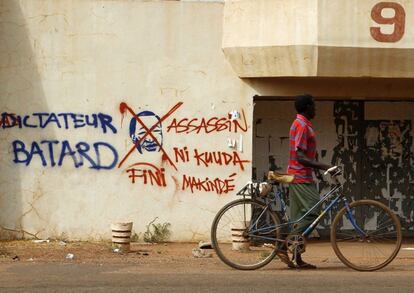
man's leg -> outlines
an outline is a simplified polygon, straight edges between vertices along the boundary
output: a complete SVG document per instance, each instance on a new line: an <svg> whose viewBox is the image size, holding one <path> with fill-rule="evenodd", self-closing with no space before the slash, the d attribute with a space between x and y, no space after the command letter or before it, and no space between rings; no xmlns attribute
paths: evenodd
<svg viewBox="0 0 414 293"><path fill-rule="evenodd" d="M319 200L319 195L316 188L316 185L312 183L305 183L303 184L290 184L289 189L290 211L292 221L293 220L298 220L307 213ZM301 233L318 217L320 208L317 208L308 215L301 221L297 225L293 227L292 232ZM302 259L300 253L296 258L296 262L299 268L316 268L315 266L305 263Z"/></svg>
<svg viewBox="0 0 414 293"><path fill-rule="evenodd" d="M299 184L295 183L289 185L290 216L292 221L300 219L308 211L318 202L320 198L315 184L311 183L305 183ZM319 214L320 208L317 208L303 219L303 220L293 227L292 232L301 233L317 218Z"/></svg>

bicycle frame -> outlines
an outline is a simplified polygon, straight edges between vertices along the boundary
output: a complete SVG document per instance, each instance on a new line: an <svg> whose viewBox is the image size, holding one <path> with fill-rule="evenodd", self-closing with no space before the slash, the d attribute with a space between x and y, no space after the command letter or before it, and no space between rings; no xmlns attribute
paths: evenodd
<svg viewBox="0 0 414 293"><path fill-rule="evenodd" d="M375 200L365 199L354 201L344 194L342 181L337 177L343 173L339 167L331 168L325 175L331 174L333 180L329 184L330 188L314 201L307 211L302 213L299 219L293 218L289 219L285 202L285 186L277 186L278 180L272 180L265 182L256 181L246 184L237 194L244 198L233 200L221 208L214 218L211 231L212 245L219 258L226 264L234 268L244 270L252 270L260 268L268 264L276 256L290 267L301 268L299 256L306 250L306 239L328 212L333 217L330 226L330 233L332 248L342 263L351 268L360 271L373 271L381 269L390 263L397 255L402 243L401 225L397 215L387 206Z"/></svg>
<svg viewBox="0 0 414 293"><path fill-rule="evenodd" d="M299 223L307 216L316 209L324 203L331 200L327 207L323 210L320 214L305 230L300 236L307 237L318 224L326 213L330 211L339 201L341 198L344 203L346 210L347 208L346 216L351 223L355 229L363 238L367 234L358 226L352 213L347 198L341 193L337 194L342 187L342 186L336 179L336 183L334 187L324 195L322 197L318 202L300 218L294 221L290 221L274 226L274 225L261 228L257 228L258 223L261 218L270 208L271 203L268 203L266 207L253 223L252 222L249 228L248 235L265 240L278 241L285 241L282 239L277 239L273 237L262 236L255 233L264 233L266 234L271 233L281 228L288 226L293 226ZM250 185L250 192L254 192L252 184L247 184L238 194L245 196L246 188ZM284 205L282 198L282 206ZM332 199L333 195L335 197Z"/></svg>

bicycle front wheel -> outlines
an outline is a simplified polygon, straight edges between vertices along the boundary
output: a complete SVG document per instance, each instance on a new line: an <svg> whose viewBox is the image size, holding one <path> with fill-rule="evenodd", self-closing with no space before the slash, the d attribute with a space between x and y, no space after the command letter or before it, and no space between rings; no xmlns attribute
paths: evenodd
<svg viewBox="0 0 414 293"><path fill-rule="evenodd" d="M274 257L276 253L277 238L279 237L279 229L275 227L281 223L276 214L270 211L266 205L250 199L240 199L229 203L220 210L213 221L211 233L212 245L218 257L226 264L234 268L242 270L253 270L264 266L270 262Z"/></svg>
<svg viewBox="0 0 414 293"><path fill-rule="evenodd" d="M350 212L352 216L349 215L345 207L339 211L334 220L331 227L331 243L336 254L341 261L350 268L360 271L372 271L380 269L389 264L396 256L400 249L402 240L401 225L398 218L388 207L381 203L373 200L362 200L350 203Z"/></svg>

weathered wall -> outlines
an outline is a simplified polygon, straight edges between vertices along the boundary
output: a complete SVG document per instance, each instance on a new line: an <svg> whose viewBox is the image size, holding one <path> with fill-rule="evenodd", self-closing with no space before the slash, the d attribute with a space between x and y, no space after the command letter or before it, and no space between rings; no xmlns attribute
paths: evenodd
<svg viewBox="0 0 414 293"><path fill-rule="evenodd" d="M345 194L354 200L366 198L373 199L383 202L399 215L403 228L404 234L412 236L414 231L413 223L414 218L412 181L414 177L413 171L414 153L412 120L414 107L414 102L383 102L339 101L318 101L316 105L317 115L312 123L317 134L317 147L320 160L330 164L343 166L345 179L344 190ZM258 178L263 178L271 164L282 172L287 169L287 160L289 145L289 128L296 114L293 101L275 101L256 101L254 114L253 163ZM329 215L324 219L320 227L328 235L329 226L337 211L331 211ZM329 181L327 177L323 180L316 180L321 193L327 192L329 188ZM376 223L375 215L362 215L369 217Z"/></svg>
<svg viewBox="0 0 414 293"><path fill-rule="evenodd" d="M22 229L39 237L59 236L63 233L72 238L89 238L110 237L110 222L129 219L134 222L136 232L144 232L147 224L157 216L157 222L171 222L172 240L195 240L208 237L212 217L222 205L233 198L231 191L249 179L251 174L251 149L252 91L233 73L221 50L223 4L165 1L0 1L1 63L0 73L1 127L0 223L3 227L18 230ZM137 149L133 143L132 134L141 139L146 134L145 142ZM228 138L237 142L234 148L228 147ZM130 133L131 120L136 129ZM228 118L231 111L236 113L233 118Z"/></svg>
<svg viewBox="0 0 414 293"><path fill-rule="evenodd" d="M414 45L413 22L414 0L381 1L375 0L289 0L242 0L225 2L223 46L227 58L240 77L303 77L307 76L330 77L390 77L397 78L414 77L413 67L414 63L413 53Z"/></svg>

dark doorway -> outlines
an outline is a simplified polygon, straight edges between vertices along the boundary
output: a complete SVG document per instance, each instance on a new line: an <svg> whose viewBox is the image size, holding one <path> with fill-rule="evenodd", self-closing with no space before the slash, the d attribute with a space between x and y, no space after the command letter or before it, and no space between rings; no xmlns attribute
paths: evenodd
<svg viewBox="0 0 414 293"><path fill-rule="evenodd" d="M343 166L346 180L343 191L354 200L365 198L375 199L384 203L400 216L405 236L414 236L414 196L413 192L414 174L414 155L412 119L414 118L414 103L409 101L355 101L349 100L316 101L317 115L313 122L318 141L318 152L320 160L330 163ZM285 171L287 166L289 128L295 116L293 98L266 98L256 97L255 102L253 140L253 175L260 179L266 174L269 168ZM332 211L319 228L323 235L329 233L327 229L336 211ZM321 193L329 189L329 180L317 180L317 184ZM376 215L369 215L374 222Z"/></svg>

